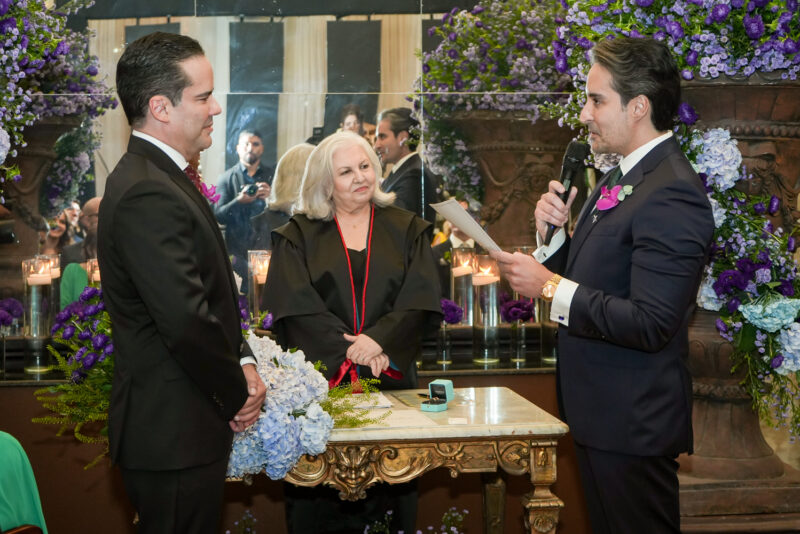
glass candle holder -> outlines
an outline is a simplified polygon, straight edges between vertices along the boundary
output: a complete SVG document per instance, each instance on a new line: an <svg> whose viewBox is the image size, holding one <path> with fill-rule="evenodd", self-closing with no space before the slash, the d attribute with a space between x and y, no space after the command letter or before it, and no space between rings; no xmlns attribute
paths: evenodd
<svg viewBox="0 0 800 534"><path fill-rule="evenodd" d="M257 322L261 312L261 298L266 282L271 256L271 251L263 250L248 250L248 265L249 287L248 295L251 317L253 322Z"/></svg>
<svg viewBox="0 0 800 534"><path fill-rule="evenodd" d="M24 372L31 374L43 374L49 372L52 367L49 353L44 347L43 340L49 335L50 323L50 308L52 304L50 263L46 258L37 257L22 261L22 273L25 298L24 332L27 338L23 362Z"/></svg>
<svg viewBox="0 0 800 534"><path fill-rule="evenodd" d="M101 288L101 275L98 260L97 258L91 258L87 260L87 276L89 285L94 287Z"/></svg>
<svg viewBox="0 0 800 534"><path fill-rule="evenodd" d="M475 249L468 247L459 247L452 250L451 263L451 291L452 299L463 311L463 315L461 324L472 326L474 315L472 279L474 265Z"/></svg>
<svg viewBox="0 0 800 534"><path fill-rule="evenodd" d="M473 339L473 357L476 364L485 365L499 362L499 340L498 329L500 320L498 291L500 278L499 271L495 261L489 255L476 255L473 264L474 268L472 277L474 310Z"/></svg>
<svg viewBox="0 0 800 534"><path fill-rule="evenodd" d="M55 323L55 318L59 311L60 307L60 293L61 271L60 264L61 258L60 254L50 254L46 255L37 255L36 257L48 262L50 267L51 281L51 300L52 304L49 308L49 322L51 325Z"/></svg>
<svg viewBox="0 0 800 534"><path fill-rule="evenodd" d="M511 337L510 341L511 355L511 361L515 363L523 363L527 361L528 341L529 338L540 338L541 332L541 325L539 322L540 299L532 299L514 291L513 296L513 300L526 300L530 302L533 310L530 320L517 320L511 327ZM526 245L513 246L513 252L519 252L523 254L530 255L536 250L536 246Z"/></svg>

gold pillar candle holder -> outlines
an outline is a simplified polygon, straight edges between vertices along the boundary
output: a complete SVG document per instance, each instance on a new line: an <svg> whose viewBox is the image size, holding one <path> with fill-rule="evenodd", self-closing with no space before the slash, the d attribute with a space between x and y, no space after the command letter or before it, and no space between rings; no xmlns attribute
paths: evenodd
<svg viewBox="0 0 800 534"><path fill-rule="evenodd" d="M500 320L498 292L500 277L496 262L489 255L476 255L473 263L474 267L472 278L474 310L473 339L473 361L477 364L484 365L495 364L499 362L499 324Z"/></svg>
<svg viewBox="0 0 800 534"><path fill-rule="evenodd" d="M473 248L467 247L459 247L452 250L451 255L451 291L452 299L463 311L463 316L460 324L472 326L474 318L473 294L472 279L474 264L475 252Z"/></svg>
<svg viewBox="0 0 800 534"><path fill-rule="evenodd" d="M253 323L257 323L258 319L261 314L261 297L266 283L271 257L271 251L265 250L248 250L248 265L249 287L248 293L249 307Z"/></svg>

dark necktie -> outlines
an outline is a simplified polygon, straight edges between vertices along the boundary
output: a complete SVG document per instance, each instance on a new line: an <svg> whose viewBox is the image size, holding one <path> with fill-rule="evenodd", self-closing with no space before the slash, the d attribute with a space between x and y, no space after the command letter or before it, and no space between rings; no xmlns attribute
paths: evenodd
<svg viewBox="0 0 800 534"><path fill-rule="evenodd" d="M198 191L202 192L202 186L201 188L202 181L201 177L195 168L191 165L187 165L187 166L184 170L184 172L198 190Z"/></svg>
<svg viewBox="0 0 800 534"><path fill-rule="evenodd" d="M609 176L608 181L606 186L609 190L614 187L618 183L622 176L622 172L620 166L617 166L610 171L609 172Z"/></svg>

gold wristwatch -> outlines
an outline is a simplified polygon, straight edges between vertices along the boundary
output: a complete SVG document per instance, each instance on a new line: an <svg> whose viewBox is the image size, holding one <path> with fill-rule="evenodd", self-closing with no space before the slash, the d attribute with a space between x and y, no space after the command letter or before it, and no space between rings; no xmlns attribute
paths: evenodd
<svg viewBox="0 0 800 534"><path fill-rule="evenodd" d="M562 279L561 275L555 274L543 285L541 292L542 299L548 302L552 301L556 292L559 283Z"/></svg>

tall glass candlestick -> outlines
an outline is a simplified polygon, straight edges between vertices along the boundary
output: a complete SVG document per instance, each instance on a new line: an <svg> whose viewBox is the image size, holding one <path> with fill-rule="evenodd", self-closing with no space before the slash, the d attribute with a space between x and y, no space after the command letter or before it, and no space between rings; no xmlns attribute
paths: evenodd
<svg viewBox="0 0 800 534"><path fill-rule="evenodd" d="M48 351L44 347L43 341L49 334L50 325L49 316L49 310L52 305L50 262L45 258L37 257L22 261L22 269L23 285L25 289L25 315L24 330L27 340L23 364L24 372L31 374L40 374L47 373L52 368Z"/></svg>
<svg viewBox="0 0 800 534"><path fill-rule="evenodd" d="M88 281L89 285L94 287L101 288L101 274L97 258L92 258L87 260L87 273Z"/></svg>
<svg viewBox="0 0 800 534"><path fill-rule="evenodd" d="M475 252L473 248L465 247L460 247L452 250L451 263L451 290L452 300L463 310L463 314L461 324L473 326L474 314L472 279Z"/></svg>
<svg viewBox="0 0 800 534"><path fill-rule="evenodd" d="M263 250L248 250L248 257L249 290L248 294L250 310L253 322L257 322L261 312L261 296L265 287L271 256L271 251Z"/></svg>
<svg viewBox="0 0 800 534"><path fill-rule="evenodd" d="M487 255L475 255L474 272L472 276L474 307L473 342L473 351L474 363L482 365L494 364L499 362L499 341L498 328L500 320L499 309L498 288L500 279L498 267L493 259Z"/></svg>
<svg viewBox="0 0 800 534"><path fill-rule="evenodd" d="M60 293L61 271L60 267L61 255L59 254L49 254L47 255L37 255L36 257L48 262L50 267L51 283L51 304L49 307L49 322L51 325L55 323L55 318L59 311L60 307Z"/></svg>

